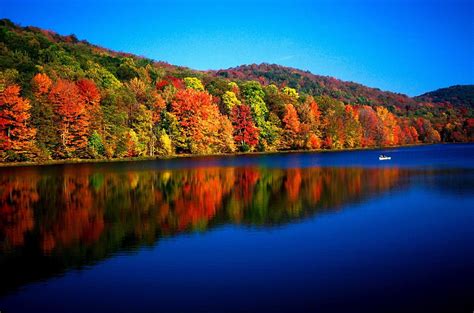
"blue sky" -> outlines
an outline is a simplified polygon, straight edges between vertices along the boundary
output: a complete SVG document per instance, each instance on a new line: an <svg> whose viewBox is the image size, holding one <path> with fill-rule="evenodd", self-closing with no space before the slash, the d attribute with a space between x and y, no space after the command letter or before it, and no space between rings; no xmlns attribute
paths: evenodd
<svg viewBox="0 0 474 313"><path fill-rule="evenodd" d="M474 84L474 1L442 0L412 1L408 0L274 1L203 0L199 1L100 1L49 1L1 0L0 17L6 17L23 26L32 25L53 30L61 34L76 34L78 38L112 49L138 54L154 59L202 70L226 68L244 64L268 62L309 70L314 73L357 82L370 86L416 96L427 91L456 84Z"/></svg>

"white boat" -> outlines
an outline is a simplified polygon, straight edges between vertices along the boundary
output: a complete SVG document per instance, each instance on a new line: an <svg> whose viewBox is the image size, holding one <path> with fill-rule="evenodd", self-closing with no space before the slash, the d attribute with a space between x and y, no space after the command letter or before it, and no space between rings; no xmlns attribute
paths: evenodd
<svg viewBox="0 0 474 313"><path fill-rule="evenodd" d="M379 156L379 160L381 161L386 160L391 160L391 157L389 156L383 155L383 154Z"/></svg>

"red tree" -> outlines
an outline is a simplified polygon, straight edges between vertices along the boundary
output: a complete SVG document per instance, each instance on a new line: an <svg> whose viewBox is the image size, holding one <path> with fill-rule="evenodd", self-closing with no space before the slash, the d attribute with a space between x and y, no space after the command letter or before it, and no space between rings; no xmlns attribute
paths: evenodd
<svg viewBox="0 0 474 313"><path fill-rule="evenodd" d="M368 147L376 145L376 140L379 135L379 120L374 110L369 106L364 106L359 109L359 120L361 124L363 134L362 138L361 143L363 147Z"/></svg>
<svg viewBox="0 0 474 313"><path fill-rule="evenodd" d="M34 138L36 131L27 124L30 117L29 111L31 106L28 100L24 99L20 96L20 88L17 84L6 86L0 93L0 150L2 151L11 150L17 154L26 156L32 152L33 145L32 141Z"/></svg>
<svg viewBox="0 0 474 313"><path fill-rule="evenodd" d="M49 99L54 106L58 121L58 125L62 146L66 153L64 154L67 156L72 153L81 154L87 145L87 137L89 130L89 115L86 106L85 98L81 93L80 89L75 83L65 80L59 80L52 88L49 95ZM62 151L57 151L62 155Z"/></svg>
<svg viewBox="0 0 474 313"><path fill-rule="evenodd" d="M234 129L234 139L237 144L244 150L246 145L250 148L254 147L258 142L258 129L255 125L252 119L251 110L249 106L245 105L237 105L233 107L231 114L231 119Z"/></svg>
<svg viewBox="0 0 474 313"><path fill-rule="evenodd" d="M184 89L185 87L183 82L181 79L171 76L166 76L164 79L156 83L155 86L157 90L163 90L165 86L172 85L177 89Z"/></svg>
<svg viewBox="0 0 474 313"><path fill-rule="evenodd" d="M93 80L86 79L82 79L76 82L76 84L79 89L80 94L85 104L86 108L86 113L87 117L90 121L90 131L97 130L103 135L104 131L103 121L103 117L102 112L100 107L101 95L99 90Z"/></svg>
<svg viewBox="0 0 474 313"><path fill-rule="evenodd" d="M183 130L185 137L195 141L201 140L203 136L202 132L199 126L200 120L203 116L199 113L206 111L203 108L212 104L211 96L206 93L196 91L192 89L184 89L177 92L171 106L172 112L177 118Z"/></svg>
<svg viewBox="0 0 474 313"><path fill-rule="evenodd" d="M205 92L199 91L189 88L187 89L179 90L176 94L171 106L171 111L176 117L181 127L182 133L186 142L186 146L184 148L188 150L192 153L213 153L217 144L218 145L219 138L218 133L221 126L221 117L218 107L213 103L212 96Z"/></svg>
<svg viewBox="0 0 474 313"><path fill-rule="evenodd" d="M100 93L96 85L92 80L86 79L82 79L78 81L77 80L76 84L79 89L79 91L85 103L90 107L94 107L99 105L100 101L101 98Z"/></svg>

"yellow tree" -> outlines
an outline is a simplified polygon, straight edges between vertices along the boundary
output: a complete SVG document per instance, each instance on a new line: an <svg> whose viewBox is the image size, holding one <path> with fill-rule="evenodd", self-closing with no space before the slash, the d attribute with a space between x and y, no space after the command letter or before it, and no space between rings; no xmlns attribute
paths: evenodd
<svg viewBox="0 0 474 313"><path fill-rule="evenodd" d="M377 106L376 113L380 121L381 132L382 136L381 141L379 144L383 146L393 145L397 145L399 143L399 139L397 135L397 129L398 123L397 125L396 117L384 107Z"/></svg>
<svg viewBox="0 0 474 313"><path fill-rule="evenodd" d="M353 148L361 146L362 136L362 127L360 123L359 118L358 111L354 109L353 105L346 105L345 108L344 125L345 139L345 144L347 148Z"/></svg>

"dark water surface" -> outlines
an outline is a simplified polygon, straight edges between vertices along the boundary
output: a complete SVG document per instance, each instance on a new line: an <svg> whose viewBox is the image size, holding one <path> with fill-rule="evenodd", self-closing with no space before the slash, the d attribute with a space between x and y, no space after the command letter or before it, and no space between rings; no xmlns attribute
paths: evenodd
<svg viewBox="0 0 474 313"><path fill-rule="evenodd" d="M0 312L7 312L299 312L304 311L373 312L473 312L474 306L474 144L440 145L372 151L317 153L295 153L251 156L189 158L177 160L48 166L0 169ZM380 152L393 156L391 161L378 161Z"/></svg>

